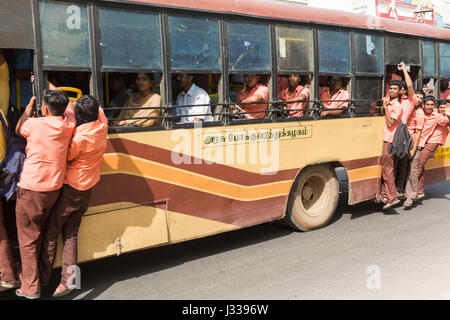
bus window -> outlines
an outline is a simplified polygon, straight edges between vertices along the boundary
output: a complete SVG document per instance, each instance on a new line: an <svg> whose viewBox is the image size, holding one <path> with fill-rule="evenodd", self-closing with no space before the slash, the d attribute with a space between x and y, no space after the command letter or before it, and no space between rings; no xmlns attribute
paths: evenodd
<svg viewBox="0 0 450 320"><path fill-rule="evenodd" d="M383 38L379 36L365 34L361 34L357 33L355 36L355 53L354 51L355 57L356 72L367 73L376 73L381 74L383 71Z"/></svg>
<svg viewBox="0 0 450 320"><path fill-rule="evenodd" d="M355 114L368 114L377 115L381 113L382 105L382 85L383 81L382 78L362 77L357 77L355 82L356 88L355 110Z"/></svg>
<svg viewBox="0 0 450 320"><path fill-rule="evenodd" d="M440 75L446 77L450 77L450 44L446 43L441 43L440 46Z"/></svg>
<svg viewBox="0 0 450 320"><path fill-rule="evenodd" d="M81 95L90 94L90 81L91 75L89 72L67 71L50 71L46 73L47 81L53 85L58 88L62 88L68 95L70 97L75 99L80 97Z"/></svg>
<svg viewBox="0 0 450 320"><path fill-rule="evenodd" d="M230 75L229 80L231 90L230 94L230 98L233 103L230 107L234 119L261 119L267 117L269 106L267 102L269 101L269 92L268 85L270 77L267 75L251 73L245 74L236 74Z"/></svg>
<svg viewBox="0 0 450 320"><path fill-rule="evenodd" d="M386 37L386 50L387 54L386 59L386 63L392 65L396 65L402 61L409 65L420 65L419 52L419 41L415 40L397 37Z"/></svg>
<svg viewBox="0 0 450 320"><path fill-rule="evenodd" d="M269 27L267 24L257 23L235 22L227 22L228 42L228 46L229 70L239 70L270 71L270 50Z"/></svg>
<svg viewBox="0 0 450 320"><path fill-rule="evenodd" d="M106 116L112 121L112 126L145 127L159 126L162 122L162 110L160 92L161 73L113 73L105 72L103 75L105 109Z"/></svg>
<svg viewBox="0 0 450 320"><path fill-rule="evenodd" d="M149 69L162 69L161 64L161 45L159 25L159 18L157 14L124 10L100 8L99 10L101 39L102 63L104 67L119 67Z"/></svg>
<svg viewBox="0 0 450 320"><path fill-rule="evenodd" d="M220 78L220 74L202 74L182 73L172 74L172 89L173 105L176 107L171 110L171 116L174 123L179 124L183 124L202 121L205 122L217 121L219 117L215 115L216 109L216 105L218 101L218 89Z"/></svg>
<svg viewBox="0 0 450 320"><path fill-rule="evenodd" d="M312 30L307 28L292 27L288 27L277 25L275 31L276 29L277 59L277 66L278 70L284 70L289 71L293 70L306 72L313 71L314 62L313 57L313 51Z"/></svg>
<svg viewBox="0 0 450 320"><path fill-rule="evenodd" d="M349 32L322 30L318 30L319 48L319 72L324 73L331 73L350 74L350 43Z"/></svg>
<svg viewBox="0 0 450 320"><path fill-rule="evenodd" d="M220 48L219 25L217 19L201 18L194 18L182 16L169 16L169 27L171 55L171 65L172 69L192 69L215 70L220 70Z"/></svg>
<svg viewBox="0 0 450 320"><path fill-rule="evenodd" d="M437 61L436 56L435 43L427 41L423 41L422 43L423 55L423 73L425 77L427 76L434 77L432 76L437 76L437 69L436 65Z"/></svg>
<svg viewBox="0 0 450 320"><path fill-rule="evenodd" d="M89 36L86 5L80 4L55 2L55 1L43 0L39 2L39 13L41 29L42 45L43 61L44 65L73 66L86 67L90 66L90 59Z"/></svg>

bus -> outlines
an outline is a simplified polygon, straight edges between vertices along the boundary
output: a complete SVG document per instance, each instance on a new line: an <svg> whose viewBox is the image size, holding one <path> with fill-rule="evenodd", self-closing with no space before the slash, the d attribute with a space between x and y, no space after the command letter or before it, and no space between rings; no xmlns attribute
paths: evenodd
<svg viewBox="0 0 450 320"><path fill-rule="evenodd" d="M37 101L50 81L98 98L110 120L107 149L101 167L101 180L95 187L89 209L83 218L79 235L79 261L84 262L143 249L199 238L282 219L296 230L307 231L327 226L336 209L340 192L336 171L344 171L348 181L348 201L350 205L375 199L380 193L381 167L384 116L379 101L387 93L387 83L401 60L407 64L415 86L439 97L447 89L450 76L450 31L431 26L308 7L290 2L245 0L197 1L175 0L18 0L0 2L0 49L32 49ZM123 105L112 104L120 92L131 92L138 73L152 74L153 90L160 94L162 102L154 126L116 125ZM181 74L192 74L196 84L210 95L211 120L198 123L176 123L176 111L179 92ZM236 93L243 87L244 75L254 75L268 88L269 96L263 118L237 118L229 107L236 102ZM300 74L304 86L309 88L310 96L303 116L283 116L280 91L289 74ZM340 77L349 96L348 107L338 116L319 116L325 105L319 98L319 91L328 85L330 77ZM426 165L426 185L450 179L450 138Z"/></svg>

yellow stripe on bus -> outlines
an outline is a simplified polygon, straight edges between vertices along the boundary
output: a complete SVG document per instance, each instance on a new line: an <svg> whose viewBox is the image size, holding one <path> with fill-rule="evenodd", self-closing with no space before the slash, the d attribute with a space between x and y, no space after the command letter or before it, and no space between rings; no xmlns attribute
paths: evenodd
<svg viewBox="0 0 450 320"><path fill-rule="evenodd" d="M347 171L348 179L349 181L353 182L370 179L375 178L379 178L381 175L381 166L379 165L374 165L376 166L365 167Z"/></svg>
<svg viewBox="0 0 450 320"><path fill-rule="evenodd" d="M195 173L125 154L116 153L105 155L102 163L101 171L102 175L115 174L122 173L146 178L164 182L220 196L242 201L252 201L288 195L293 181L289 180L252 186L245 186L225 181Z"/></svg>

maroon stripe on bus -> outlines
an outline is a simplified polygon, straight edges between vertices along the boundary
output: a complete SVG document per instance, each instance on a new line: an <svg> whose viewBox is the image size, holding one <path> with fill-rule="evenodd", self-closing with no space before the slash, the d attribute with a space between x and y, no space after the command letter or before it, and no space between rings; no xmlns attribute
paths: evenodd
<svg viewBox="0 0 450 320"><path fill-rule="evenodd" d="M429 185L446 181L446 180L450 180L450 166L446 166L446 167L435 168L433 169L429 169L425 171L425 178L424 183L425 185Z"/></svg>
<svg viewBox="0 0 450 320"><path fill-rule="evenodd" d="M127 202L151 206L151 203L168 200L168 210L193 216L235 225L241 227L249 226L268 221L274 220L282 216L285 210L287 196L279 196L263 200L249 201L241 201L203 192L150 179L123 174L103 175L98 185L94 188L90 204L90 206L96 206L114 203Z"/></svg>
<svg viewBox="0 0 450 320"><path fill-rule="evenodd" d="M370 157L372 158L359 159L347 161L343 161L341 162L347 170L352 170L361 168L366 167L374 166L380 164L380 157Z"/></svg>
<svg viewBox="0 0 450 320"><path fill-rule="evenodd" d="M198 158L187 156L188 163L175 164L172 160L172 155L171 151L153 146L132 141L126 139L114 138L108 140L106 153L123 153L177 168L211 177L229 182L247 186L270 183L294 179L299 169L292 169L279 171L272 175L266 175L250 172L230 166L216 163L208 164Z"/></svg>
<svg viewBox="0 0 450 320"><path fill-rule="evenodd" d="M378 190L378 178L372 178L349 183L349 203L350 205L375 198Z"/></svg>

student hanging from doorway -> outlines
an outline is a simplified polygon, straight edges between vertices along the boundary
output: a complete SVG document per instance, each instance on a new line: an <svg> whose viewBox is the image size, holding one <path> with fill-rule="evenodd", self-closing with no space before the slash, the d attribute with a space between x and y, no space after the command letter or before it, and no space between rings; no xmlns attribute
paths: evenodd
<svg viewBox="0 0 450 320"><path fill-rule="evenodd" d="M72 134L76 124L74 113L69 108L66 110L69 100L66 94L61 91L53 91L45 90L41 111L43 116L39 118L32 118L35 106L35 96L31 99L16 127L16 133L27 139L26 158L18 186L16 209L16 219L21 260L22 264L20 276L21 285L20 289L16 290L16 295L30 299L40 298L40 283L38 266L39 250L42 239L41 234L50 212L57 199L64 180L67 162L67 154Z"/></svg>
<svg viewBox="0 0 450 320"><path fill-rule="evenodd" d="M397 192L395 183L394 164L394 159L389 153L389 145L393 140L396 128L397 128L402 116L403 110L399 100L399 93L402 87L402 83L397 80L393 80L390 84L389 94L390 93L389 98L383 98L385 112L384 137L382 156L381 158L382 164L382 177L381 192L382 200L385 204L383 210L388 209L396 205L400 202L397 196Z"/></svg>
<svg viewBox="0 0 450 320"><path fill-rule="evenodd" d="M440 113L435 108L438 102L434 96L426 96L424 99L424 104L425 124L419 144L422 148L418 165L418 191L417 200L421 199L425 197L424 190L424 183L425 165L427 161L433 157L436 150L439 146L443 144L443 135L444 135L450 120L450 115L444 112Z"/></svg>
<svg viewBox="0 0 450 320"><path fill-rule="evenodd" d="M50 215L47 230L44 237L41 253L40 268L40 276L43 283L48 283L53 267L56 254L58 235L62 230L63 246L63 251L61 281L53 296L63 296L73 291L73 284L69 281L74 278L71 273L76 270L77 260L77 248L78 232L83 214L87 211L92 189L100 179L100 164L104 153L106 149L108 120L94 97L85 94L77 101L75 111L78 121L78 125L74 132L73 138L69 148L67 169L61 194Z"/></svg>

